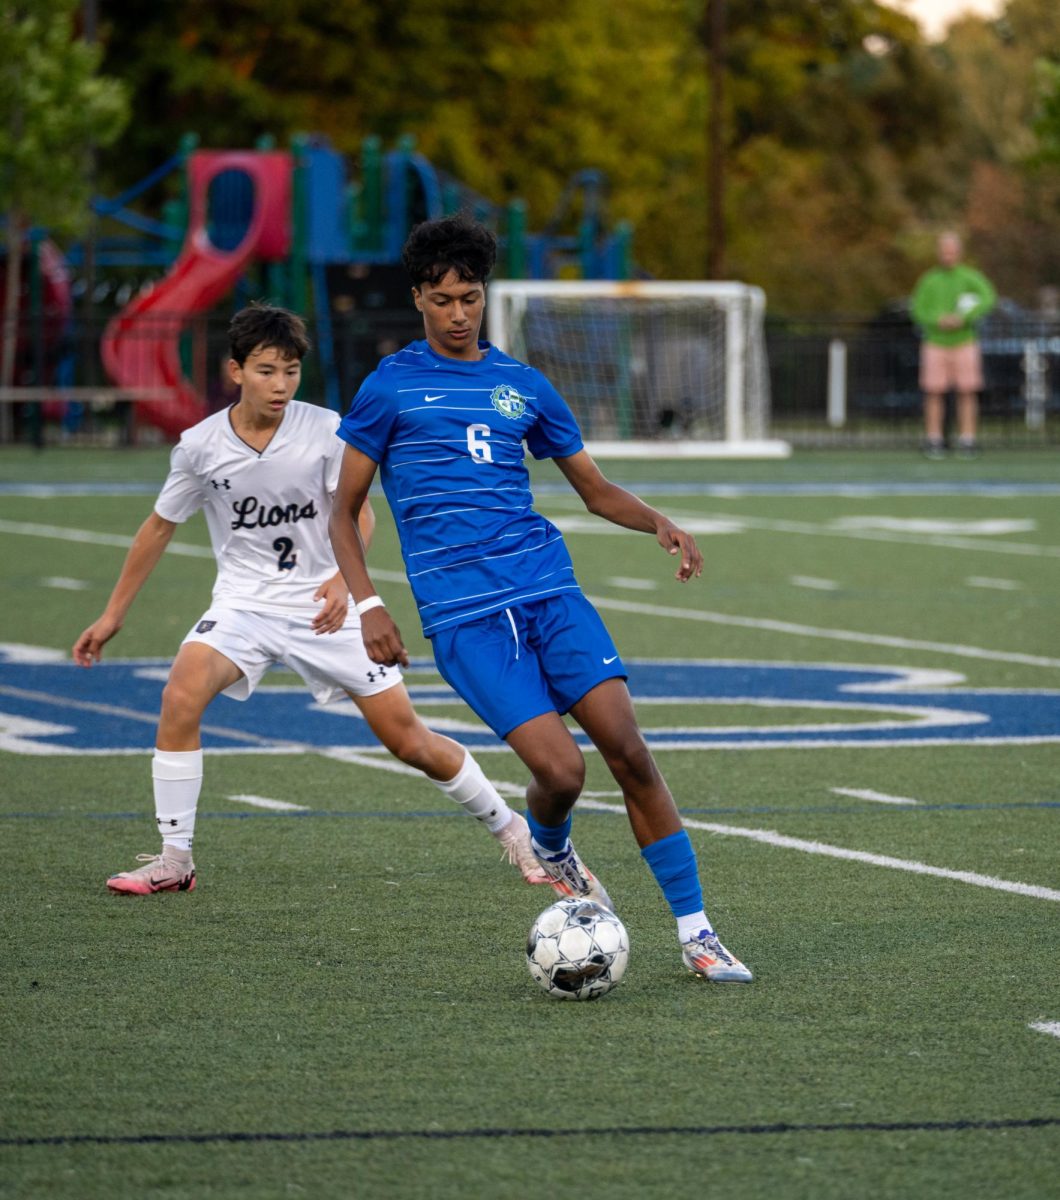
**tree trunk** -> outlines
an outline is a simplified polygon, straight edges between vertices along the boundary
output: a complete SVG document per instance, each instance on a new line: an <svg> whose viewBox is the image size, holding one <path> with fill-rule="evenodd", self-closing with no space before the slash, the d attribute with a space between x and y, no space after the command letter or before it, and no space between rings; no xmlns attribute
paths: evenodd
<svg viewBox="0 0 1060 1200"><path fill-rule="evenodd" d="M0 341L0 390L13 387L19 327L23 228L22 214L12 209L8 214L6 237L6 279L3 305L2 334ZM13 437L13 408L10 402L0 399L0 444L9 443Z"/></svg>

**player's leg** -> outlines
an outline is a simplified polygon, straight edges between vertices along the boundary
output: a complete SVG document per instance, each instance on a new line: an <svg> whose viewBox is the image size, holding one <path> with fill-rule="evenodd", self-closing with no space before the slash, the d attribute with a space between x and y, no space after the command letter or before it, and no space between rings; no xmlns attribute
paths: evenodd
<svg viewBox="0 0 1060 1200"><path fill-rule="evenodd" d="M243 672L231 659L201 642L184 642L175 658L163 695L152 768L156 821L163 840L161 854L138 856L145 866L112 876L106 884L112 892L123 894L152 894L157 892L194 890L196 877L191 851L197 807L203 776L203 759L200 737L202 713L216 695L242 678Z"/></svg>
<svg viewBox="0 0 1060 1200"><path fill-rule="evenodd" d="M577 855L570 842L570 812L585 779L582 754L556 712L535 653L527 644L528 628L525 615L520 609L504 610L435 634L431 640L439 673L494 732L509 743L529 769L532 777L527 793L527 819L535 844L535 850L555 890L563 895L588 895L610 906L606 892Z"/></svg>
<svg viewBox="0 0 1060 1200"><path fill-rule="evenodd" d="M977 434L979 401L979 393L983 386L982 359L979 343L973 341L956 348L954 352L954 384L957 395L956 402L958 435L957 450L960 457L975 457L978 452Z"/></svg>
<svg viewBox="0 0 1060 1200"><path fill-rule="evenodd" d="M613 678L598 684L570 708L571 714L593 741L622 791L627 813L642 853L674 915L684 960L691 971L715 982L749 982L752 973L722 945L705 912L696 856L671 794L640 731L625 681Z"/></svg>
<svg viewBox="0 0 1060 1200"><path fill-rule="evenodd" d="M923 395L924 440L923 451L928 458L939 459L945 455L944 429L945 417L945 394L948 387L948 348L922 342L920 356L919 384Z"/></svg>
<svg viewBox="0 0 1060 1200"><path fill-rule="evenodd" d="M501 845L508 861L517 867L528 883L545 883L549 879L537 863L530 846L529 830L524 818L512 810L485 775L474 757L455 741L429 729L415 711L404 685L400 681L383 691L364 696L348 692L375 736L397 759L421 771L447 796L485 826Z"/></svg>
<svg viewBox="0 0 1060 1200"><path fill-rule="evenodd" d="M531 781L526 790L528 817L534 851L558 893L565 896L586 896L612 909L613 905L604 887L579 856L570 838L573 807L584 785L585 767L583 755L560 716L553 710L534 717L508 732L504 738L531 772Z"/></svg>

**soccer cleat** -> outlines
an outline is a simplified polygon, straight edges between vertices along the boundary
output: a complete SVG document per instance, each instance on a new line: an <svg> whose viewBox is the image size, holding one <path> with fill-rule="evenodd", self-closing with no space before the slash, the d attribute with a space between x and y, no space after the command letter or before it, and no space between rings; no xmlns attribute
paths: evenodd
<svg viewBox="0 0 1060 1200"><path fill-rule="evenodd" d="M962 438L958 440L956 449L957 457L961 459L970 460L975 459L979 457L979 449L978 444L974 438Z"/></svg>
<svg viewBox="0 0 1060 1200"><path fill-rule="evenodd" d="M179 851L164 845L160 855L139 854L136 860L146 865L130 871L111 876L107 881L107 888L116 894L145 895L166 891L192 891L196 885L196 874L190 851Z"/></svg>
<svg viewBox="0 0 1060 1200"><path fill-rule="evenodd" d="M523 816L517 812L513 812L511 821L494 835L504 849L504 858L519 869L525 882L529 884L545 884L551 882L551 876L542 868L533 852L530 842L529 828Z"/></svg>
<svg viewBox="0 0 1060 1200"><path fill-rule="evenodd" d="M588 898L614 912L614 907L606 891L599 881L584 864L568 839L566 850L555 856L546 856L535 845L534 852L537 860L548 875L552 887L562 897Z"/></svg>
<svg viewBox="0 0 1060 1200"><path fill-rule="evenodd" d="M928 438L923 441L921 449L924 457L932 461L940 461L946 458L946 449L944 441L938 438Z"/></svg>
<svg viewBox="0 0 1060 1200"><path fill-rule="evenodd" d="M714 982L750 982L753 978L751 971L725 948L716 935L708 930L702 930L699 934L682 945L682 956L686 967L695 974Z"/></svg>

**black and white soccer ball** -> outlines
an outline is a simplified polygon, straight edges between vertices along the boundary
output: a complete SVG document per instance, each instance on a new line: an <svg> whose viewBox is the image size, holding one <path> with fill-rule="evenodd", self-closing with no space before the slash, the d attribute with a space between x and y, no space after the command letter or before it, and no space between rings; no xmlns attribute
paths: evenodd
<svg viewBox="0 0 1060 1200"><path fill-rule="evenodd" d="M625 927L613 912L592 900L577 897L560 899L538 915L529 932L527 944L527 964L532 977L552 998L574 1000L592 1000L604 995L622 980L629 958L629 939Z"/></svg>

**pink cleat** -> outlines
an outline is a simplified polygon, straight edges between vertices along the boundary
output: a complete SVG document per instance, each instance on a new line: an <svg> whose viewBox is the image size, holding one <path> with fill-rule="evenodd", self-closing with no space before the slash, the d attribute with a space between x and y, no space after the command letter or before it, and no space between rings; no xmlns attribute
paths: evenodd
<svg viewBox="0 0 1060 1200"><path fill-rule="evenodd" d="M156 856L145 854L138 855L136 860L146 865L133 870L111 876L107 881L107 888L115 894L136 895L147 895L165 891L192 891L196 885L196 874L190 851L183 851L164 845L160 854Z"/></svg>
<svg viewBox="0 0 1060 1200"><path fill-rule="evenodd" d="M521 814L513 812L511 821L494 835L503 847L507 861L519 869L525 882L529 884L546 884L551 882L551 877L540 865L531 847L529 827Z"/></svg>

